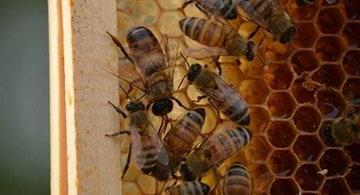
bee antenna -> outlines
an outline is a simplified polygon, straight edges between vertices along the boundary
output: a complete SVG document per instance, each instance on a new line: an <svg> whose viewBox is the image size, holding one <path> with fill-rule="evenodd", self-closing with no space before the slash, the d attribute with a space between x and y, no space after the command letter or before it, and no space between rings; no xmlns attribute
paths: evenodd
<svg viewBox="0 0 360 195"><path fill-rule="evenodd" d="M124 88L123 88L121 84L119 84L119 86L124 93L128 99L130 99L131 102L133 102L132 98L131 98Z"/></svg>
<svg viewBox="0 0 360 195"><path fill-rule="evenodd" d="M190 65L187 60L181 52L180 53L180 54L185 61L188 67L189 69L190 67Z"/></svg>

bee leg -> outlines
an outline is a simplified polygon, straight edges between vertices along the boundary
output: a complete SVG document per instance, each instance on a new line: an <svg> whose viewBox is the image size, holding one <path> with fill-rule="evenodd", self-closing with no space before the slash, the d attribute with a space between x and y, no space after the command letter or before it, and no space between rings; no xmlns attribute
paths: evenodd
<svg viewBox="0 0 360 195"><path fill-rule="evenodd" d="M213 100L209 99L209 102L211 106L215 109L218 116L217 118L218 118L220 123L224 122L223 121L223 119L221 119L220 114L219 108L218 110L215 105L212 101Z"/></svg>
<svg viewBox="0 0 360 195"><path fill-rule="evenodd" d="M106 137L114 137L124 134L130 135L130 131L125 130L122 130L118 131L112 134L105 134Z"/></svg>
<svg viewBox="0 0 360 195"><path fill-rule="evenodd" d="M207 95L201 95L203 96L198 96L196 101L193 102L197 103L201 101L201 100L207 97Z"/></svg>
<svg viewBox="0 0 360 195"><path fill-rule="evenodd" d="M248 39L252 39L256 34L261 27L261 26L257 24L257 27L249 34Z"/></svg>
<svg viewBox="0 0 360 195"><path fill-rule="evenodd" d="M181 101L174 97L171 97L171 99L172 99L181 107L188 111L189 109L190 111L190 109L184 106L181 102Z"/></svg>
<svg viewBox="0 0 360 195"><path fill-rule="evenodd" d="M128 153L127 160L123 170L122 176L121 178L123 179L129 167L131 156L132 145L130 142Z"/></svg>
<svg viewBox="0 0 360 195"><path fill-rule="evenodd" d="M213 57L213 61L211 62L215 63L215 65L218 70L219 75L221 76L222 74L222 70L221 63L219 61L220 56L215 56L217 57Z"/></svg>
<svg viewBox="0 0 360 195"><path fill-rule="evenodd" d="M112 103L109 101L108 100L108 104L109 104L114 108L116 112L120 113L123 117L123 118L127 118L127 114L126 116L125 112L123 112L120 108L116 106Z"/></svg>

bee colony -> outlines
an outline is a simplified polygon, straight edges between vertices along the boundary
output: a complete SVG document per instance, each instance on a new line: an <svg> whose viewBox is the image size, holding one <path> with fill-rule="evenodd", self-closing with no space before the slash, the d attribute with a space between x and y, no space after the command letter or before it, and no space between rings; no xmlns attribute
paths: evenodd
<svg viewBox="0 0 360 195"><path fill-rule="evenodd" d="M360 14L360 3L355 0L278 0L280 8L286 12L294 23L284 24L281 28L289 29L284 37L275 30L270 32L261 28L254 33L258 25L232 13L226 13L232 20L218 20L208 15L208 9L193 2L185 6L185 0L119 0L115 2L79 1L62 2L62 14L58 22L63 24L63 43L59 49L64 51L63 58L65 79L54 77L65 84L60 90L60 96L65 94L65 100L58 100L66 108L54 111L65 118L65 130L54 136L56 127L52 127L52 194L116 194L121 191L125 195L153 194L157 192L176 194L183 188L211 194L233 193L270 194L360 194L360 148L359 137L360 109L354 106L360 104ZM166 62L173 71L170 79L160 73L156 78L160 80L172 80L173 88L165 87L159 92L141 89L141 79L135 79L139 71L143 70L142 77L152 70L127 68L143 63L138 60L152 55L148 53L135 54L134 48L146 48L135 42L139 37L152 35L152 51L164 52L165 59L161 55L156 57L159 66ZM202 19L210 20L232 29L243 38L239 42L239 55L227 56L221 54L219 58L203 57L212 52L223 54L230 53L236 49L227 45L221 50L201 50L207 42L195 36L196 28L188 28L185 24L210 24ZM141 131L132 131L134 124L141 129L151 124L142 143L158 143L144 147L153 148L157 153L138 153L144 150L131 139L139 139ZM222 94L220 103L209 97L214 90L205 90L215 82L225 87L214 88L218 96ZM161 167L164 161L169 161L173 167ZM188 140L189 145L180 145L179 139ZM207 82L200 82L199 76L210 78ZM112 7L116 7L117 19L112 14ZM149 163L155 154L158 161ZM166 93L166 98L155 98ZM296 33L291 40L294 25ZM233 107L224 103L235 102ZM117 21L117 30L112 25ZM229 185L231 180L238 185ZM129 32L141 35L131 36ZM126 50L129 56L123 55Z"/></svg>
<svg viewBox="0 0 360 195"><path fill-rule="evenodd" d="M311 5L299 7L294 0L281 0L281 5L295 21L297 32L293 40L287 45L275 41L262 30L258 31L252 40L257 44L265 37L258 55L263 59L257 58L250 62L243 57L235 58L221 57L222 78L236 88L249 105L251 118L249 128L254 136L246 148L224 162L217 170L225 177L226 172L234 162L241 162L249 171L252 194L347 194L359 192L360 162L358 156L359 143L342 146L327 142L322 128L325 123L338 120L345 116L347 110L351 105L359 103L360 77L360 55L358 35L360 27L359 17L356 13L360 11L357 1L338 1L331 5L324 1L318 1ZM185 36L181 31L178 22L186 17L207 18L193 3L181 9L185 1L179 0L166 1L160 0L122 0L117 2L118 31L117 38L125 45L128 31L132 26L141 25L148 27L160 41L166 34L173 49L179 47L178 51L171 51L171 56L188 48L201 48L200 44ZM203 135L231 125L225 116L221 114L222 124L217 118L216 111L205 98L193 104L201 94L185 81L174 94L186 106L202 106L206 111L205 123L202 129ZM153 194L155 190L155 182L152 177L143 174L130 162L130 167L123 179L123 194ZM256 24L238 18L229 22L241 35L246 37L255 29ZM175 70L174 87L178 86L187 69L184 60L179 58ZM125 136L121 138L122 164L125 165L130 139ZM218 71L211 59L198 60L188 57L187 62L192 63L208 64L211 70ZM176 120L187 111L174 103L174 108L169 117ZM210 173L200 180L214 189L216 178ZM155 127L160 126L161 118L150 116ZM121 108L128 102L121 91ZM126 127L126 120L121 120L122 127ZM238 59L241 65L234 63ZM136 96L136 91L130 95Z"/></svg>

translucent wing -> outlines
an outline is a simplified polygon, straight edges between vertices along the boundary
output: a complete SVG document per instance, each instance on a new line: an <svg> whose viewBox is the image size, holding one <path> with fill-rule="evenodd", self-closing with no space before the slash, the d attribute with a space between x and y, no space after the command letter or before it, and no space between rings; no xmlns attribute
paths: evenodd
<svg viewBox="0 0 360 195"><path fill-rule="evenodd" d="M165 70L171 80L173 81L174 77L174 75L175 67L181 63L179 63L180 55L180 42L182 41L177 38L170 38L166 35L162 37L162 41L165 54L167 63L166 70Z"/></svg>
<svg viewBox="0 0 360 195"><path fill-rule="evenodd" d="M155 145L155 146L157 153L157 161L162 164L166 166L169 164L169 157L167 151L164 146L162 141L160 139L155 128L151 125L150 124L149 135L151 138L151 139Z"/></svg>
<svg viewBox="0 0 360 195"><path fill-rule="evenodd" d="M196 2L199 2L200 6L205 8L214 10L219 10L224 7L224 1L222 0L199 0Z"/></svg>

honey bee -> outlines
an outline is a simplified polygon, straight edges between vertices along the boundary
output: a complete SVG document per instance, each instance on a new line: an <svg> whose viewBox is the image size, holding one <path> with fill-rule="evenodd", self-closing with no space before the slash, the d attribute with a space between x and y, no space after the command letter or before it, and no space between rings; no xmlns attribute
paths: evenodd
<svg viewBox="0 0 360 195"><path fill-rule="evenodd" d="M298 6L302 6L311 5L317 2L315 1L317 0L297 0L296 2Z"/></svg>
<svg viewBox="0 0 360 195"><path fill-rule="evenodd" d="M284 11L279 3L275 0L238 0L239 12L244 13L242 15L251 21L255 22L273 35L275 39L283 43L287 43L292 39L296 32L296 28L293 21L288 14Z"/></svg>
<svg viewBox="0 0 360 195"><path fill-rule="evenodd" d="M193 181L189 182L185 182L179 185L171 187L166 189L165 192L168 195L204 195L208 194L209 190L210 190L209 186L201 182L197 181Z"/></svg>
<svg viewBox="0 0 360 195"><path fill-rule="evenodd" d="M197 64L192 64L189 69L187 74L188 84L194 84L199 90L205 94L205 96L199 97L198 100L205 97L209 97L209 101L211 105L221 112L227 117L231 120L241 125L248 125L250 122L250 117L249 110L247 104L237 91L214 72L206 68L201 67L201 65Z"/></svg>
<svg viewBox="0 0 360 195"><path fill-rule="evenodd" d="M212 168L218 167L223 161L235 154L248 144L252 137L251 133L247 129L242 127L236 128L228 128L221 131L218 131L208 137L202 144L191 153L187 157L185 163L181 165L180 172L185 180L194 180L202 175Z"/></svg>
<svg viewBox="0 0 360 195"><path fill-rule="evenodd" d="M187 49L187 54L194 58L199 59L210 57L214 57L222 55L246 56L246 59L250 61L253 60L255 55L254 50L254 43L243 37L229 25L224 22L221 22L221 20L215 21L193 17L187 17L179 21L179 25L183 33L190 38L208 47L196 50Z"/></svg>
<svg viewBox="0 0 360 195"><path fill-rule="evenodd" d="M323 127L322 135L327 142L332 144L339 145L347 145L360 141L360 107L352 107L348 112L344 118L339 121L334 121L325 123Z"/></svg>
<svg viewBox="0 0 360 195"><path fill-rule="evenodd" d="M164 138L164 143L166 148L170 155L171 170L175 170L187 153L188 154L192 149L194 143L199 136L201 136L201 130L204 123L205 117L205 108L198 107L190 111L176 123L174 127L171 128Z"/></svg>
<svg viewBox="0 0 360 195"><path fill-rule="evenodd" d="M174 100L183 108L187 109L179 100L172 96L174 90L173 87L173 69L170 69L170 60L165 55L158 40L150 30L143 26L139 26L130 30L127 36L127 42L130 50L130 54L127 53L125 49L117 38L107 32L111 37L113 41L121 50L128 59L136 68L135 72L140 74L138 79L134 80L130 83L130 88L133 85L145 92L148 102L147 109L152 103L152 113L157 116L164 116L173 110L173 104L172 100ZM126 69L121 70L124 74L128 74ZM143 86L141 87L137 86L136 82ZM166 44L166 52L168 55L168 49Z"/></svg>
<svg viewBox="0 0 360 195"><path fill-rule="evenodd" d="M118 112L125 116L130 118L129 126L129 130L123 130L116 132L112 134L106 134L107 137L114 137L119 135L126 134L131 136L131 143L129 149L127 161L125 166L123 170L122 179L129 168L130 159L136 162L137 167L145 174L151 175L160 181L166 181L169 177L170 173L169 158L168 154L154 127L149 120L145 107L143 103L139 101L131 101L126 105L127 115L119 108L110 102L107 102Z"/></svg>
<svg viewBox="0 0 360 195"><path fill-rule="evenodd" d="M224 178L223 183L223 194L226 195L250 195L250 189L251 191L250 182L250 178L246 168L240 163L234 163L228 170Z"/></svg>

